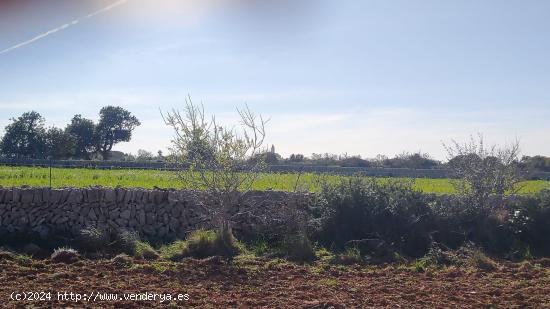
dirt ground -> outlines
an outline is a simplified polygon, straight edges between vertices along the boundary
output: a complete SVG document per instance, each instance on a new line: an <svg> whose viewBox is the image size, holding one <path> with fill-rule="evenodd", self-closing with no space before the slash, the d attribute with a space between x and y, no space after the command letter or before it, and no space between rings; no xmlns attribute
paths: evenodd
<svg viewBox="0 0 550 309"><path fill-rule="evenodd" d="M323 264L299 265L279 260L238 259L230 264L220 259L198 260L187 259L181 262L158 262L136 261L133 266L118 266L109 260L85 260L69 265L37 260L5 258L0 257L0 308L133 308L156 307L238 308L382 308L386 307L423 308L457 307L464 308L550 308L550 266L547 259L519 264L501 262L498 270L484 271L479 269L450 267L419 272L405 266L335 266ZM131 296L123 293L142 293L133 297L149 297L149 301L124 299ZM160 302L161 294L171 293L172 300ZM120 299L115 301L100 300L114 294ZM17 298L30 297L44 300L11 300ZM78 294L82 298L75 301Z"/></svg>

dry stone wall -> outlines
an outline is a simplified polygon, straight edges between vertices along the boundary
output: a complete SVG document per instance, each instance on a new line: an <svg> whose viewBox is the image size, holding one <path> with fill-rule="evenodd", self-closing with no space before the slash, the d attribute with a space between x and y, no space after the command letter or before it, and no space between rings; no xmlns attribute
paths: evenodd
<svg viewBox="0 0 550 309"><path fill-rule="evenodd" d="M209 227L210 219L208 208L213 206L212 198L204 192L185 190L164 190L93 188L80 189L75 188L52 189L48 188L0 188L0 233L35 233L45 238L54 233L75 234L85 227L95 227L112 230L131 230L136 231L146 238L182 238L188 232L198 228ZM309 195L272 191L256 191L245 194L233 211L236 222L235 229L242 233L251 232L268 217L277 217L284 218L289 209L304 209L310 201ZM270 220L282 224L285 220Z"/></svg>

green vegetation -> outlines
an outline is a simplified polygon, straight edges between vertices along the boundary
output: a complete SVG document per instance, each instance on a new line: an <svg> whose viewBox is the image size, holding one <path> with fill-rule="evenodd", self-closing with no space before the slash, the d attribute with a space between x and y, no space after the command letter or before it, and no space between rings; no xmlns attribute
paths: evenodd
<svg viewBox="0 0 550 309"><path fill-rule="evenodd" d="M181 181L174 172L154 170L125 170L121 169L111 170L59 168L52 168L52 187L80 187L97 186L114 187L119 186L123 187L162 188L182 188ZM310 173L301 174L293 173L276 174L272 173L262 174L254 184L253 189L264 190L269 189L287 191L292 191L296 188L300 190L315 191L325 182L334 184L346 176L330 175L322 175ZM0 185L5 187L26 185L31 186L49 186L49 169L37 167L19 167L1 166L0 171ZM419 178L414 180L414 188L423 192L441 194L454 193L455 189L449 179L437 179ZM550 187L550 182L539 180L520 182L521 189L519 193L526 194L535 193Z"/></svg>
<svg viewBox="0 0 550 309"><path fill-rule="evenodd" d="M186 245L181 253L183 257L205 258L213 256L234 257L245 248L236 240L230 232L225 233L209 230L198 230L193 232L192 232L186 240Z"/></svg>

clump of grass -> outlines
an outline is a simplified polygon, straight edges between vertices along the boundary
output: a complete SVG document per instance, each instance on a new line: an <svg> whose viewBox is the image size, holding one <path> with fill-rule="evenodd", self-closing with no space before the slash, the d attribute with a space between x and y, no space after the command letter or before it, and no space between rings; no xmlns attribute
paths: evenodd
<svg viewBox="0 0 550 309"><path fill-rule="evenodd" d="M470 264L480 269L487 271L493 271L498 269L498 264L488 257L482 252L478 250L472 254L472 255L470 259Z"/></svg>
<svg viewBox="0 0 550 309"><path fill-rule="evenodd" d="M263 239L258 239L251 244L249 248L256 256L262 256L267 254L270 250L271 249L268 243L268 242Z"/></svg>
<svg viewBox="0 0 550 309"><path fill-rule="evenodd" d="M364 260L362 256L359 249L352 247L354 248L347 248L343 253L339 254L338 254L331 259L331 264L342 265L364 264Z"/></svg>
<svg viewBox="0 0 550 309"><path fill-rule="evenodd" d="M417 259L412 265L412 270L414 270L416 272L422 272L426 271L429 266L429 263L427 259L421 258L422 259Z"/></svg>
<svg viewBox="0 0 550 309"><path fill-rule="evenodd" d="M334 287L338 285L339 283L340 282L336 279L332 278L324 278L319 281L319 284L330 287Z"/></svg>
<svg viewBox="0 0 550 309"><path fill-rule="evenodd" d="M264 268L268 270L277 270L285 268L291 268L296 265L294 265L286 260L284 259L278 258L274 258L276 259L271 259L265 263Z"/></svg>
<svg viewBox="0 0 550 309"><path fill-rule="evenodd" d="M70 264L75 263L80 260L80 254L74 249L66 247L62 248L59 248L54 251L51 256L51 260L56 263L61 263Z"/></svg>
<svg viewBox="0 0 550 309"><path fill-rule="evenodd" d="M33 261L31 256L24 254L14 254L13 256L13 260L17 262L17 263L21 265L26 266L32 265L32 263Z"/></svg>
<svg viewBox="0 0 550 309"><path fill-rule="evenodd" d="M320 262L324 262L329 263L335 258L335 254L327 249L323 247L318 247L317 249L316 247L315 254L316 256Z"/></svg>
<svg viewBox="0 0 550 309"><path fill-rule="evenodd" d="M186 241L186 245L183 249L182 256L185 256L197 258L205 258L215 256L219 256L231 258L239 254L243 250L243 246L234 238L230 231L197 230L190 234Z"/></svg>
<svg viewBox="0 0 550 309"><path fill-rule="evenodd" d="M5 260L14 260L15 258L15 254L9 251L4 250L0 250L0 261Z"/></svg>
<svg viewBox="0 0 550 309"><path fill-rule="evenodd" d="M115 266L122 268L131 267L133 264L133 259L129 256L128 255L123 253L124 254L119 254L114 257L111 261Z"/></svg>
<svg viewBox="0 0 550 309"><path fill-rule="evenodd" d="M136 241L135 244L134 249L133 256L138 259L153 260L158 259L160 255L153 248L149 243L141 241Z"/></svg>
<svg viewBox="0 0 550 309"><path fill-rule="evenodd" d="M172 261L176 261L181 260L182 257L183 259L183 252L186 247L186 242L183 240L178 240L170 244L162 246L159 250L160 256L163 259Z"/></svg>
<svg viewBox="0 0 550 309"><path fill-rule="evenodd" d="M305 235L294 235L289 237L282 243L281 253L287 258L292 261L302 263L308 263L313 261L317 258L315 251L311 242Z"/></svg>

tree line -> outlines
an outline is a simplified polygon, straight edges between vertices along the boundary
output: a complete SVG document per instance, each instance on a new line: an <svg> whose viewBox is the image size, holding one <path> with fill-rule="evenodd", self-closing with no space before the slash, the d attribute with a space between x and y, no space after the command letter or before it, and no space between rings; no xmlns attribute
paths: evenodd
<svg viewBox="0 0 550 309"><path fill-rule="evenodd" d="M99 119L97 123L78 114L73 117L68 125L63 129L52 126L48 128L45 125L45 118L36 111L25 112L17 118L11 118L11 123L5 127L5 133L0 142L0 155L9 158L52 159L81 159L88 160L95 158L109 159L113 146L118 143L130 141L133 130L141 124L138 119L128 111L119 106L104 106L99 113Z"/></svg>

